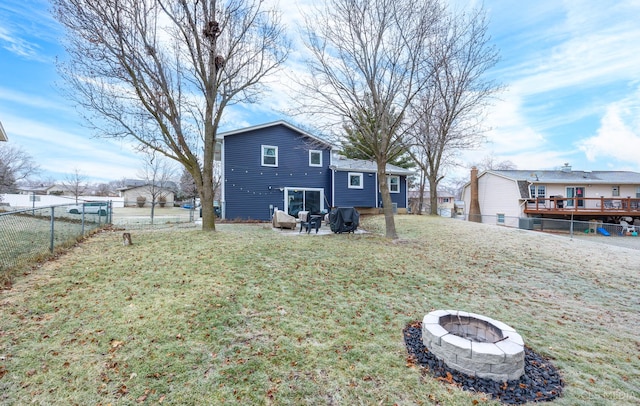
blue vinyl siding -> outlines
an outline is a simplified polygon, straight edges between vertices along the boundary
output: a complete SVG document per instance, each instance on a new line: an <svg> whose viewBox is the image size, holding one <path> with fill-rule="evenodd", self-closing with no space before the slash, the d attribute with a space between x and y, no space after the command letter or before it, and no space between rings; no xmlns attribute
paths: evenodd
<svg viewBox="0 0 640 406"><path fill-rule="evenodd" d="M238 219L270 220L271 210L269 205L284 210L284 192L279 189L289 187L298 188L323 188L326 199L331 202L330 171L327 166L330 161L330 149L283 125L276 125L224 137L224 155L225 218L233 220ZM278 146L278 167L261 166L262 145ZM323 151L323 167L309 167L309 149Z"/></svg>
<svg viewBox="0 0 640 406"><path fill-rule="evenodd" d="M369 208L380 207L382 199L380 193L378 192L377 177L374 173L363 172L363 189L352 189L348 188L348 173L353 173L358 171L352 170L350 171L336 171L334 175L335 177L335 205L338 207L356 207ZM400 180L400 193L391 193L392 202L397 204L399 208L406 208L406 176L399 176Z"/></svg>
<svg viewBox="0 0 640 406"><path fill-rule="evenodd" d="M336 171L334 184L335 188L335 203L336 207L376 207L376 192L377 190L376 175L372 173L363 172L363 189L352 189L348 187L348 173L357 173L357 171Z"/></svg>
<svg viewBox="0 0 640 406"><path fill-rule="evenodd" d="M399 193L390 193L392 203L396 203L398 208L406 208L407 198L406 199L407 194L406 185L406 176L399 176L400 180L400 189ZM379 200L381 203L382 198L379 193Z"/></svg>

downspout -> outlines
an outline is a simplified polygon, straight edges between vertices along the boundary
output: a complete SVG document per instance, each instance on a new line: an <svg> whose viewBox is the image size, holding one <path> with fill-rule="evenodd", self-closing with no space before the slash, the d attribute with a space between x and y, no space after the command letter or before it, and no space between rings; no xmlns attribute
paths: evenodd
<svg viewBox="0 0 640 406"><path fill-rule="evenodd" d="M375 175L375 185L374 189L375 197L375 208L380 208L379 202L380 204L381 194L379 188L378 176L378 172L376 170Z"/></svg>
<svg viewBox="0 0 640 406"><path fill-rule="evenodd" d="M220 203L221 215L221 219L226 219L226 203L225 205L226 200L225 195L226 197L226 189L225 191L226 182L224 181L225 177L225 148L224 137L220 141L221 164L220 193L221 200Z"/></svg>
<svg viewBox="0 0 640 406"><path fill-rule="evenodd" d="M336 170L335 167L331 167L331 206L329 210L333 209L335 206L335 174Z"/></svg>

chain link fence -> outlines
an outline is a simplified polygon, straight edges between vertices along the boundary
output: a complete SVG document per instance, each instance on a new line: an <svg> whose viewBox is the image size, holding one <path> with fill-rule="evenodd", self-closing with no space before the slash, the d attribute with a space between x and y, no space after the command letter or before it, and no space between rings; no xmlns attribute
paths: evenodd
<svg viewBox="0 0 640 406"><path fill-rule="evenodd" d="M0 277L8 270L45 257L55 252L55 248L73 245L78 239L95 229L99 228L111 223L112 206L110 202L105 202L93 207L88 204L60 205L27 209L0 213Z"/></svg>
<svg viewBox="0 0 640 406"><path fill-rule="evenodd" d="M536 231L540 231L573 238L585 239L596 241L627 248L640 249L640 226L635 226L633 231L624 226L619 224L608 223L598 220L583 221L573 220L542 218L526 218L496 215L481 215L482 223ZM468 216L455 216L454 218L464 220L468 220Z"/></svg>

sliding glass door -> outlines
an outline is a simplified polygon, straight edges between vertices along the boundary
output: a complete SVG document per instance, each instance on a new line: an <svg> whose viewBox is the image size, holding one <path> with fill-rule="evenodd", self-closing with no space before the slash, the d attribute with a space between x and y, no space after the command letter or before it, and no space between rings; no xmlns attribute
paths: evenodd
<svg viewBox="0 0 640 406"><path fill-rule="evenodd" d="M324 194L323 189L286 188L285 187L286 205L287 205L286 209L289 214L295 217L297 217L299 211L308 211L312 213L319 213L324 209L323 204Z"/></svg>

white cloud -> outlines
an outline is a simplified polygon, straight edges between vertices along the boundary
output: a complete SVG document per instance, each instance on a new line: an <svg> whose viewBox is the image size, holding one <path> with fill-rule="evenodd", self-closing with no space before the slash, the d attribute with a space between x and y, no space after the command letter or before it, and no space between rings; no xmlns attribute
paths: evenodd
<svg viewBox="0 0 640 406"><path fill-rule="evenodd" d="M588 160L592 162L604 158L609 158L617 160L619 164L631 164L635 166L636 170L640 170L638 151L640 151L640 89L635 95L621 101L613 103L608 106L595 136L587 138L577 144L580 151L584 152Z"/></svg>

